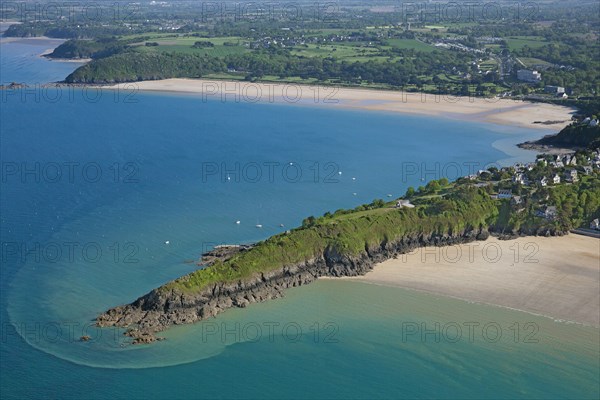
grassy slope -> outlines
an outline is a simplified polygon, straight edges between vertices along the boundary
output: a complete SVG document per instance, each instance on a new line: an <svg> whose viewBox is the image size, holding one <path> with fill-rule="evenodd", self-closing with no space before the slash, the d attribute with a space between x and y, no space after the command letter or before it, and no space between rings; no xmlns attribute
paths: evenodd
<svg viewBox="0 0 600 400"><path fill-rule="evenodd" d="M323 254L328 248L346 256L356 256L364 252L366 248L378 247L383 243L396 240L409 235L445 234L464 231L471 228L487 227L497 214L497 209L493 200L482 190L471 189L469 200L458 198L446 200L446 211L438 212L431 203L412 208L395 208L389 203L383 207L361 211L337 212L330 217L318 219L315 225L298 229L274 236L259 244L250 251L240 254L225 262L217 263L208 268L196 271L163 287L164 290L176 289L195 292L217 282L231 282L275 269L313 259Z"/></svg>

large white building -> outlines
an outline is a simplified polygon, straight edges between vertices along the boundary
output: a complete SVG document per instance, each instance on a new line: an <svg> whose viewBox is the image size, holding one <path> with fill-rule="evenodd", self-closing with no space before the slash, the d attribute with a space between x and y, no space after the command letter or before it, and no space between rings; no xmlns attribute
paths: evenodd
<svg viewBox="0 0 600 400"><path fill-rule="evenodd" d="M542 80L541 75L542 74L537 71L533 70L526 70L522 69L517 71L517 78L518 80L532 83L535 83Z"/></svg>

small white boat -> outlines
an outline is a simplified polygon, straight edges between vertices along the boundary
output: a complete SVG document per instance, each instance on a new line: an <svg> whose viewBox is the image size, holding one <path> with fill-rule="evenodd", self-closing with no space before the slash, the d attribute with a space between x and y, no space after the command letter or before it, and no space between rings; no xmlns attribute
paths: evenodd
<svg viewBox="0 0 600 400"><path fill-rule="evenodd" d="M352 177L352 180L355 181L357 179L354 177Z"/></svg>
<svg viewBox="0 0 600 400"><path fill-rule="evenodd" d="M342 175L342 172L340 171L337 173L340 175Z"/></svg>
<svg viewBox="0 0 600 400"><path fill-rule="evenodd" d="M241 222L240 220L237 220L236 223L237 224L239 225Z"/></svg>
<svg viewBox="0 0 600 400"><path fill-rule="evenodd" d="M257 228L261 228L264 226L261 224L257 224L256 226Z"/></svg>
<svg viewBox="0 0 600 400"><path fill-rule="evenodd" d="M164 244L169 245L170 243L170 241L168 240L164 242L166 243Z"/></svg>

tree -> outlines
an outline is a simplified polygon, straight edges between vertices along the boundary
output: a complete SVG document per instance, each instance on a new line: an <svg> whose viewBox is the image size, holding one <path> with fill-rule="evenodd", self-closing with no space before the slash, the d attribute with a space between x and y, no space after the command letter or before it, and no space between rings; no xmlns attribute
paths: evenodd
<svg viewBox="0 0 600 400"><path fill-rule="evenodd" d="M415 190L411 185L407 190L405 194L405 197L409 198L415 195Z"/></svg>
<svg viewBox="0 0 600 400"><path fill-rule="evenodd" d="M385 203L382 199L375 199L371 204L372 208L380 208L384 207Z"/></svg>
<svg viewBox="0 0 600 400"><path fill-rule="evenodd" d="M441 189L441 187L438 181L437 180L433 180L429 182L428 182L426 186L426 191L431 194L435 193Z"/></svg>
<svg viewBox="0 0 600 400"><path fill-rule="evenodd" d="M305 228L311 227L315 225L316 219L314 216L309 216L302 221L302 227Z"/></svg>

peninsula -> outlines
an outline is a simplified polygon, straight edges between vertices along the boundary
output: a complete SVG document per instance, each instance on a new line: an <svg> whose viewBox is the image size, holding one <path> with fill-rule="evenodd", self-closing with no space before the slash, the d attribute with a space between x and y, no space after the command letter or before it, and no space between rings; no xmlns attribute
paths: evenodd
<svg viewBox="0 0 600 400"><path fill-rule="evenodd" d="M600 150L578 152L574 155L542 156L534 163L499 169L493 168L451 183L447 179L434 180L419 188L409 188L403 198L390 202L375 200L351 210L340 210L317 217L307 217L300 227L271 237L248 248L212 254L208 265L158 288L129 304L112 308L96 318L99 327L115 326L129 328L126 333L136 343L148 343L157 339L156 334L172 325L192 323L214 316L232 307L245 307L250 304L280 297L286 288L308 284L320 277L336 277L359 276L371 271L375 264L415 250L421 247L454 245L487 239L491 234L505 240L530 235L557 236L567 234L571 229L596 223L600 213Z"/></svg>

